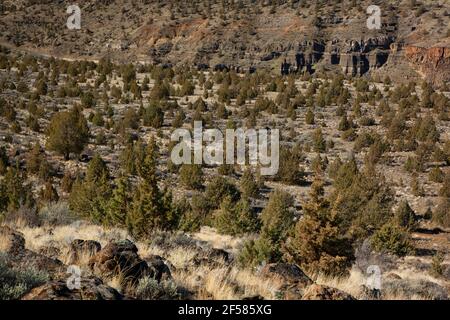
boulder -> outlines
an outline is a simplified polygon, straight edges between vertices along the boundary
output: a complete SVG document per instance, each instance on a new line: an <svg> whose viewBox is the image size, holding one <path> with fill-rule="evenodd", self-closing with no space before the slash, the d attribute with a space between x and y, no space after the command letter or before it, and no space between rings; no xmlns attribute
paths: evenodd
<svg viewBox="0 0 450 320"><path fill-rule="evenodd" d="M149 270L148 264L137 255L138 250L134 243L128 240L124 240L120 241L111 242L108 244L100 251L90 258L88 265L91 270L97 275L106 278L111 278L119 275L127 281L135 282L142 277L147 275Z"/></svg>
<svg viewBox="0 0 450 320"><path fill-rule="evenodd" d="M113 288L103 284L103 282L98 278L93 277L89 278L82 278L80 282L80 289L69 289L65 280L50 281L40 286L33 289L22 297L22 300L120 300L125 299L123 295Z"/></svg>
<svg viewBox="0 0 450 320"><path fill-rule="evenodd" d="M323 285L314 284L306 289L302 297L302 300L356 300L355 298L343 291Z"/></svg>
<svg viewBox="0 0 450 320"><path fill-rule="evenodd" d="M280 281L286 284L291 285L295 284L300 286L305 287L312 284L313 282L298 266L294 264L282 263L271 263L273 264L268 264L263 267L260 272L261 276L268 278L272 278Z"/></svg>
<svg viewBox="0 0 450 320"><path fill-rule="evenodd" d="M148 265L148 276L149 276L155 279L159 282L162 280L168 280L172 278L171 274L170 269L166 264L161 256L153 255L146 259L146 261Z"/></svg>
<svg viewBox="0 0 450 320"><path fill-rule="evenodd" d="M48 257L42 254L37 253L27 249L25 249L19 253L14 255L10 255L10 259L13 264L17 266L21 266L25 265L28 267L33 267L39 270L43 270L49 273L58 273L65 272L64 264L60 260Z"/></svg>

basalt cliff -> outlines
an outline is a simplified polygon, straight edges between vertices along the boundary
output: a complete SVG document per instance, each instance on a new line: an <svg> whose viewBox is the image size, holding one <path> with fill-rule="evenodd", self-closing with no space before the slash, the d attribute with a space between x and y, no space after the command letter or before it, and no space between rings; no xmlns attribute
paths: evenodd
<svg viewBox="0 0 450 320"><path fill-rule="evenodd" d="M195 0L187 2L173 1L127 0L87 0L80 3L82 25L80 30L69 30L66 26L68 15L66 11L71 1L5 0L0 6L0 40L3 45L54 56L91 59L109 58L126 61L156 63L167 65L194 64L200 69L235 69L239 71L250 71L262 68L279 73L341 71L348 75L359 76L369 74L387 75L398 80L423 78L439 86L450 79L449 57L450 47L450 3L446 2L425 5L418 1L413 2L400 0L378 1L380 9L380 29L369 29L367 25L369 1L320 1L321 5L312 5L305 1L279 1L274 5L267 1L237 1Z"/></svg>

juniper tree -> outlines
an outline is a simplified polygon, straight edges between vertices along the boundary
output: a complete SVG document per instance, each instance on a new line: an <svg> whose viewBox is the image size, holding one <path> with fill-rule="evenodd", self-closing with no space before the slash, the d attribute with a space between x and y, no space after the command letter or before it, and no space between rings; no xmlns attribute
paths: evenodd
<svg viewBox="0 0 450 320"><path fill-rule="evenodd" d="M242 198L237 204L229 197L225 197L221 204L219 209L214 216L214 225L220 233L232 235L234 236L258 231L259 225L259 220L256 214L252 209L250 204L247 199Z"/></svg>
<svg viewBox="0 0 450 320"><path fill-rule="evenodd" d="M131 194L131 187L127 176L120 176L116 181L116 186L113 191L107 207L107 220L109 224L117 226L125 226L128 213L130 209L132 197Z"/></svg>
<svg viewBox="0 0 450 320"><path fill-rule="evenodd" d="M163 198L164 194L158 187L158 180L156 170L158 156L159 152L155 141L153 137L147 145L145 157L142 163L138 168L139 179L140 181L133 198L130 212L127 216L126 223L127 227L131 234L137 237L144 237L150 233L153 229L163 229L167 227L168 214L171 209Z"/></svg>
<svg viewBox="0 0 450 320"><path fill-rule="evenodd" d="M78 107L73 107L70 111L60 112L53 116L47 129L47 148L50 150L56 151L64 156L65 160L69 160L70 153L80 154L89 140L90 133L87 122L81 111Z"/></svg>
<svg viewBox="0 0 450 320"><path fill-rule="evenodd" d="M96 222L101 223L107 223L107 206L111 193L111 189L109 171L104 161L99 155L95 155L89 164L86 175L84 179L79 178L78 176L72 187L72 191L69 198L69 206L74 212L84 217L90 218Z"/></svg>
<svg viewBox="0 0 450 320"><path fill-rule="evenodd" d="M276 190L270 194L268 202L261 215L261 231L259 237L256 241L250 241L246 243L240 255L239 260L243 263L252 265L256 265L264 262L268 263L280 261L282 257L281 246L286 239L294 223L294 211L292 207L294 203L292 196L287 193L280 190Z"/></svg>
<svg viewBox="0 0 450 320"><path fill-rule="evenodd" d="M339 222L334 211L333 211L330 203L324 196L323 181L316 179L311 187L310 200L303 206L303 217L296 223L292 237L286 242L285 249L287 259L299 265L312 273L320 273L330 276L339 276L347 274L354 258L352 243L350 239L340 232Z"/></svg>
<svg viewBox="0 0 450 320"><path fill-rule="evenodd" d="M415 224L415 212L412 210L407 201L402 201L399 206L395 212L395 217L394 215L395 222L398 226L411 230L414 228Z"/></svg>

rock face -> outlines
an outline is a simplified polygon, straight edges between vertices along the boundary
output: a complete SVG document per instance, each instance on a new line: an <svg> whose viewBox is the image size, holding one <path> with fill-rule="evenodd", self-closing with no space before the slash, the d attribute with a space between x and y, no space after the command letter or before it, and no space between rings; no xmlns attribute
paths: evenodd
<svg viewBox="0 0 450 320"><path fill-rule="evenodd" d="M302 297L302 300L356 300L352 296L344 292L337 289L321 285L314 284L307 289Z"/></svg>
<svg viewBox="0 0 450 320"><path fill-rule="evenodd" d="M74 289L72 290L67 287L66 281L61 280L59 281L50 281L39 287L33 289L22 298L22 300L121 300L125 298L117 290L103 284L101 280L97 278L85 278L81 280L81 285L80 289Z"/></svg>
<svg viewBox="0 0 450 320"><path fill-rule="evenodd" d="M90 259L88 264L91 270L96 274L105 278L109 278L120 275L124 280L134 282L140 278L148 274L149 270L149 267L147 263L139 257L137 248L131 241L125 240L124 241L112 242L108 244Z"/></svg>
<svg viewBox="0 0 450 320"><path fill-rule="evenodd" d="M450 81L450 47L436 47L426 48L415 46L406 46L404 49L404 55L409 62L414 66L419 69L420 73L436 85L440 85L446 82Z"/></svg>

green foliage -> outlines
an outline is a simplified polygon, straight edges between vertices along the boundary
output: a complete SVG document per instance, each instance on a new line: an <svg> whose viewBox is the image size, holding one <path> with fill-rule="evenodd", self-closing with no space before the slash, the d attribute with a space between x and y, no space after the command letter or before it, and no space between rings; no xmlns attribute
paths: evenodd
<svg viewBox="0 0 450 320"><path fill-rule="evenodd" d="M31 289L40 285L49 280L49 275L44 271L28 267L18 268L17 267L11 268L6 257L2 254L0 257L0 300L17 300Z"/></svg>
<svg viewBox="0 0 450 320"><path fill-rule="evenodd" d="M257 265L264 262L268 263L273 262L280 261L282 257L281 246L286 239L294 223L294 211L292 207L294 203L292 196L287 193L280 190L276 190L271 193L268 202L261 215L261 220L262 224L259 238L255 241L250 242L245 245L241 253L239 258L242 263L247 263L251 265Z"/></svg>
<svg viewBox="0 0 450 320"><path fill-rule="evenodd" d="M411 252L413 249L408 232L404 229L394 224L390 223L386 223L372 236L371 240L371 244L373 248L377 251L381 252L385 252L399 256L404 256Z"/></svg>
<svg viewBox="0 0 450 320"><path fill-rule="evenodd" d="M259 227L259 220L256 214L251 207L250 203L246 199L242 198L239 202L235 203L230 197L226 197L222 202L219 209L215 214L213 224L220 233L227 234L235 236L258 231Z"/></svg>
<svg viewBox="0 0 450 320"><path fill-rule="evenodd" d="M415 226L416 225L416 221L415 212L412 210L407 201L402 201L399 206L395 212L394 220L398 226L405 228L408 230L412 230Z"/></svg>
<svg viewBox="0 0 450 320"><path fill-rule="evenodd" d="M340 227L343 233L347 233L356 239L363 239L370 235L377 230L392 218L392 209L394 198L392 191L387 184L383 176L381 176L372 171L365 170L359 173L355 160L352 159L342 165L338 172L333 185L335 190L332 196L333 207L336 212Z"/></svg>
<svg viewBox="0 0 450 320"><path fill-rule="evenodd" d="M443 264L445 259L444 255L442 253L438 253L434 255L432 260L430 274L433 276L437 277L441 277L445 274L444 273L445 268Z"/></svg>
<svg viewBox="0 0 450 320"><path fill-rule="evenodd" d="M138 170L140 181L138 186L134 193L131 207L126 218L126 224L130 233L136 237L147 237L154 229L171 229L177 227L180 214L180 207L173 204L172 193L166 190L161 191L158 186L158 180L156 172L157 160L159 153L155 140L152 138L148 143L145 157Z"/></svg>
<svg viewBox="0 0 450 320"><path fill-rule="evenodd" d="M131 192L131 187L127 176L121 176L116 181L116 186L113 191L107 207L107 220L109 224L117 226L125 226L128 213L130 209L132 199Z"/></svg>
<svg viewBox="0 0 450 320"><path fill-rule="evenodd" d="M432 218L433 222L446 228L450 228L450 198L442 198L439 203L434 212L433 213Z"/></svg>
<svg viewBox="0 0 450 320"><path fill-rule="evenodd" d="M186 187L190 189L197 190L203 188L203 174L201 165L191 164L183 164L180 169L179 174L180 180L182 184Z"/></svg>
<svg viewBox="0 0 450 320"><path fill-rule="evenodd" d="M252 168L247 168L244 172L240 180L240 189L244 197L249 198L247 197L252 197L254 198L258 196L259 188L259 187L255 179L255 177L251 169Z"/></svg>
<svg viewBox="0 0 450 320"><path fill-rule="evenodd" d="M30 186L26 182L26 177L23 172L20 171L18 167L8 167L5 175L3 180L0 180L0 213L7 211L11 211L16 210L23 206L29 208L33 207L34 203L33 195Z"/></svg>
<svg viewBox="0 0 450 320"><path fill-rule="evenodd" d="M302 169L299 165L300 162L304 160L304 156L299 148L294 148L282 147L280 151L279 165L279 169L276 178L281 181L291 184L301 184L304 180L304 173Z"/></svg>
<svg viewBox="0 0 450 320"><path fill-rule="evenodd" d="M61 154L68 160L71 153L80 154L88 142L90 134L87 122L81 111L78 107L74 107L70 111L57 113L52 118L47 130L47 146L49 150L55 151Z"/></svg>
<svg viewBox="0 0 450 320"><path fill-rule="evenodd" d="M161 107L157 105L154 103L150 103L150 105L145 109L144 120L144 125L153 127L154 128L161 128L163 124L164 120L164 113L161 108Z"/></svg>
<svg viewBox="0 0 450 320"><path fill-rule="evenodd" d="M315 151L318 152L325 152L326 150L326 142L323 136L323 134L321 128L317 128L313 133L312 136L313 146Z"/></svg>
<svg viewBox="0 0 450 320"><path fill-rule="evenodd" d="M305 123L309 125L311 125L315 124L315 116L312 110L310 109L309 108L305 116Z"/></svg>
<svg viewBox="0 0 450 320"><path fill-rule="evenodd" d="M140 280L136 287L136 295L137 299L142 300L176 300L180 298L180 295L177 288L176 283L171 280L164 280L159 282L155 279L150 277L145 277Z"/></svg>
<svg viewBox="0 0 450 320"><path fill-rule="evenodd" d="M286 244L285 249L288 259L313 273L320 273L330 276L341 276L347 274L354 258L353 248L351 240L340 233L338 222L328 200L323 197L324 194L323 183L317 179L313 184L311 190L311 199L304 207L304 215L295 226L293 236Z"/></svg>
<svg viewBox="0 0 450 320"><path fill-rule="evenodd" d="M95 155L89 164L86 175L84 179L77 178L72 187L72 191L69 198L69 205L71 210L84 217L89 218L98 223L106 223L108 202L111 195L111 187L109 179L109 172L105 163L99 155Z"/></svg>

